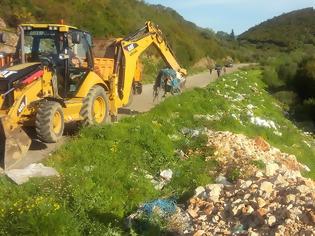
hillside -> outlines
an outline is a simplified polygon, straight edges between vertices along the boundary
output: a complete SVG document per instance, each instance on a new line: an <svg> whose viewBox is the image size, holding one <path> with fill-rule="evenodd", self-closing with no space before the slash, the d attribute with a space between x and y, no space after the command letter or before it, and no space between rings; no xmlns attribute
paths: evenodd
<svg viewBox="0 0 315 236"><path fill-rule="evenodd" d="M257 45L262 44L267 44L274 45L280 47L285 47L290 49L294 49L302 47L306 44L315 45L315 11L312 7L303 9L284 14L266 21L256 26L251 28L239 37L240 40L244 40Z"/></svg>
<svg viewBox="0 0 315 236"><path fill-rule="evenodd" d="M188 67L192 65L204 56L209 55L213 58L222 58L231 54L225 47L220 47L220 43L213 32L209 30L200 28L194 24L187 21L175 11L160 5L151 5L147 4L143 1L133 0L92 0L88 1L82 0L71 0L67 1L59 0L1 0L0 17L4 18L6 22L11 28L22 22L59 22L62 18L67 23L90 31L95 37L102 38L122 37L128 35L144 25L145 21L151 20L160 26L165 35L180 61L183 66Z"/></svg>

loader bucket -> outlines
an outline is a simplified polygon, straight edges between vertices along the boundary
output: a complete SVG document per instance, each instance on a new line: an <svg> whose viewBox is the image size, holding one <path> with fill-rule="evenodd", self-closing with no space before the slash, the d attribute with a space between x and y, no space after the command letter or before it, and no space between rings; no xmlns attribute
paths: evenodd
<svg viewBox="0 0 315 236"><path fill-rule="evenodd" d="M0 167L6 170L12 168L16 164L24 157L28 150L31 144L31 140L27 134L26 134L21 127L19 127L12 129L5 124L6 123L4 119L0 119Z"/></svg>

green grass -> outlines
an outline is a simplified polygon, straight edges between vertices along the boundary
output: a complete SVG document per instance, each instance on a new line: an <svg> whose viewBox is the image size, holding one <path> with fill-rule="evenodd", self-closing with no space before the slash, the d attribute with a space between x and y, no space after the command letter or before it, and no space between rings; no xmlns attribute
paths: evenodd
<svg viewBox="0 0 315 236"><path fill-rule="evenodd" d="M213 161L206 161L206 157L212 156L212 150L206 147L207 139L205 135L191 137L181 132L183 128L201 129L205 127L217 130L227 130L245 134L251 137L261 136L273 145L288 153L295 154L299 160L310 167L309 177L315 178L315 160L314 139L306 136L285 118L277 101L264 90L265 85L261 80L261 70L250 70L224 76L204 89L195 89L167 99L148 113L123 119L120 123L98 127L83 128L77 137L71 140L46 161L47 165L55 167L60 172L60 177L47 179L34 179L22 186L16 186L5 177L0 177L0 235L114 235L129 234L123 226L124 218L135 210L139 204L158 198L174 197L180 202L184 202L190 197L197 186L213 182L213 172L218 165ZM246 112L249 103L256 107L253 111L255 115L272 120L277 124L283 136L278 136L270 129L251 124ZM144 175L158 176L160 170L171 168L174 174L171 182L162 191L157 191ZM209 114L214 115L219 113L221 117L220 121L194 120L194 114ZM188 159L182 159L176 152L177 148L191 154ZM145 234L154 228L163 231L159 226L151 225L150 229L138 233ZM230 176L231 180L237 179L239 174L237 170ZM237 94L243 94L244 100L230 101L240 96ZM309 147L304 141L314 146Z"/></svg>

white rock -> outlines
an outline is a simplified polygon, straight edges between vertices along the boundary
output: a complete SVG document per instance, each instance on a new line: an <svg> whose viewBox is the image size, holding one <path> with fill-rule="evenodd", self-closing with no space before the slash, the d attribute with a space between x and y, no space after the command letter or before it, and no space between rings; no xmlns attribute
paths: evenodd
<svg viewBox="0 0 315 236"><path fill-rule="evenodd" d="M296 180L296 178L298 178L302 177L301 173L298 171L289 170L287 169L284 174L283 176L286 178L287 178L291 179Z"/></svg>
<svg viewBox="0 0 315 236"><path fill-rule="evenodd" d="M243 200L240 199L235 200L232 204L233 205L235 205L241 202Z"/></svg>
<svg viewBox="0 0 315 236"><path fill-rule="evenodd" d="M276 217L272 215L268 217L267 222L269 226L271 226L275 224L276 222Z"/></svg>
<svg viewBox="0 0 315 236"><path fill-rule="evenodd" d="M245 194L244 197L245 200L249 199L251 195L249 194Z"/></svg>
<svg viewBox="0 0 315 236"><path fill-rule="evenodd" d="M252 181L248 180L249 181L245 181L245 182L241 184L240 188L245 189L249 188L252 184Z"/></svg>
<svg viewBox="0 0 315 236"><path fill-rule="evenodd" d="M259 236L259 234L255 232L251 231L252 232L249 232L248 236Z"/></svg>
<svg viewBox="0 0 315 236"><path fill-rule="evenodd" d="M170 181L172 179L173 173L171 169L169 169L161 171L160 176L164 179L168 181Z"/></svg>
<svg viewBox="0 0 315 236"><path fill-rule="evenodd" d="M220 175L216 178L215 182L216 180L216 183L221 184L228 186L232 184L226 179L227 178L221 175Z"/></svg>
<svg viewBox="0 0 315 236"><path fill-rule="evenodd" d="M266 176L270 177L276 174L276 173L279 169L279 165L275 163L268 163L266 166Z"/></svg>
<svg viewBox="0 0 315 236"><path fill-rule="evenodd" d="M206 221L207 219L207 215L201 215L201 217L200 215L198 219L202 221Z"/></svg>
<svg viewBox="0 0 315 236"><path fill-rule="evenodd" d="M260 186L260 190L261 190L267 193L268 194L272 193L273 189L273 184L267 181L264 181Z"/></svg>
<svg viewBox="0 0 315 236"><path fill-rule="evenodd" d="M257 171L255 176L258 178L260 178L264 176L264 175L261 171Z"/></svg>
<svg viewBox="0 0 315 236"><path fill-rule="evenodd" d="M245 207L245 205L243 204L239 204L241 205L235 206L232 210L232 212L234 216L238 214L239 211Z"/></svg>
<svg viewBox="0 0 315 236"><path fill-rule="evenodd" d="M286 177L285 179L281 174L278 174L275 181L274 182L275 185L279 185L283 187L285 187L289 185L290 184L286 181Z"/></svg>
<svg viewBox="0 0 315 236"><path fill-rule="evenodd" d="M253 210L252 206L249 206L248 209L248 213L250 214L254 212L254 208Z"/></svg>
<svg viewBox="0 0 315 236"><path fill-rule="evenodd" d="M217 223L220 219L219 216L215 215L212 219L213 223Z"/></svg>
<svg viewBox="0 0 315 236"><path fill-rule="evenodd" d="M263 199L259 197L257 199L257 203L259 207L260 208L264 207L266 205L266 201Z"/></svg>
<svg viewBox="0 0 315 236"><path fill-rule="evenodd" d="M214 202L218 202L219 200L220 195L222 190L224 186L223 184L209 184L211 185L207 185L206 188L209 193L209 199L213 201Z"/></svg>
<svg viewBox="0 0 315 236"><path fill-rule="evenodd" d="M308 192L310 191L309 187L308 187L305 185L299 185L299 187L298 185L296 189L302 194L310 193Z"/></svg>
<svg viewBox="0 0 315 236"><path fill-rule="evenodd" d="M200 186L196 188L195 191L195 197L197 197L204 193L205 192L205 188L202 186Z"/></svg>
<svg viewBox="0 0 315 236"><path fill-rule="evenodd" d="M295 195L291 194L290 194L286 196L286 203L290 203L295 202L296 198Z"/></svg>

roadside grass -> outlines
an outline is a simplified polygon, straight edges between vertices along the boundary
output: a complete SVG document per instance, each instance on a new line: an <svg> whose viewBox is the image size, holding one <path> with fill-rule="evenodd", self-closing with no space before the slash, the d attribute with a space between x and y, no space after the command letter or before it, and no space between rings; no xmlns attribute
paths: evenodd
<svg viewBox="0 0 315 236"><path fill-rule="evenodd" d="M213 161L206 161L207 157L212 155L212 150L207 146L207 137L201 133L205 127L216 130L224 130L245 134L251 137L261 136L280 150L296 155L299 160L311 169L306 175L315 179L315 158L314 139L304 134L285 118L280 104L264 90L266 86L261 80L261 70L251 70L238 72L222 77L204 89L196 89L188 91L178 96L170 97L147 113L123 119L120 123L98 127L96 126L82 129L79 134L65 145L46 161L47 165L55 167L60 172L60 177L45 179L34 179L21 186L15 186L5 177L0 177L0 235L118 235L131 233L124 228L124 218L138 208L139 204L158 198L174 198L179 202L184 202L192 195L195 187L213 182L217 164ZM159 176L159 171L170 168L173 172L172 181L161 190L156 190L146 175ZM251 123L249 112L258 117L274 121L278 132L271 128L261 127ZM134 230L131 234L163 234L163 226L150 225L141 231ZM195 115L210 115L216 119L197 119ZM233 180L239 175L237 166L229 178ZM178 149L186 155L179 154Z"/></svg>

